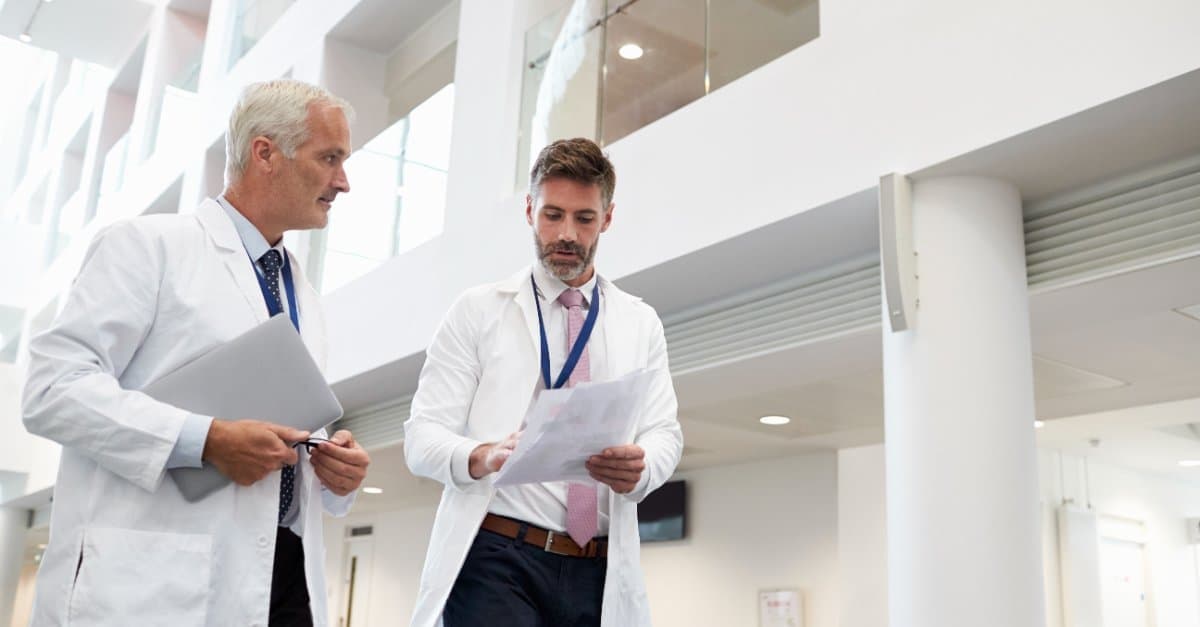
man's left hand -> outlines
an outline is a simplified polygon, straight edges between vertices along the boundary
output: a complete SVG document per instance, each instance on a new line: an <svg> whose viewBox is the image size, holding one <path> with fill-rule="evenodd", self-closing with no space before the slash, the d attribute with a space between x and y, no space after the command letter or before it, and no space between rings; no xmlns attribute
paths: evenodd
<svg viewBox="0 0 1200 627"><path fill-rule="evenodd" d="M340 496L344 496L358 489L366 475L366 470L370 462L369 455L354 439L348 430L339 430L331 437L329 442L323 442L310 454L310 461L318 478L327 489Z"/></svg>
<svg viewBox="0 0 1200 627"><path fill-rule="evenodd" d="M615 492L622 494L626 494L632 491L637 485L645 468L645 452L641 447L633 444L607 448L598 455L591 456L585 464L592 478L607 485Z"/></svg>

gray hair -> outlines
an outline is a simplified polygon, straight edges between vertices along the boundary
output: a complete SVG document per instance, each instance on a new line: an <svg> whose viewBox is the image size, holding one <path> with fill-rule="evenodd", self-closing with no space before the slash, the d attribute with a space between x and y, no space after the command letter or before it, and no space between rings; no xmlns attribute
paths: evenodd
<svg viewBox="0 0 1200 627"><path fill-rule="evenodd" d="M226 135L226 178L228 183L236 183L241 177L249 163L251 144L256 136L264 136L273 140L287 158L294 158L297 148L307 140L309 135L307 120L309 105L324 104L340 108L350 121L353 117L353 110L349 103L321 87L293 79L278 79L251 84L245 88L231 115Z"/></svg>

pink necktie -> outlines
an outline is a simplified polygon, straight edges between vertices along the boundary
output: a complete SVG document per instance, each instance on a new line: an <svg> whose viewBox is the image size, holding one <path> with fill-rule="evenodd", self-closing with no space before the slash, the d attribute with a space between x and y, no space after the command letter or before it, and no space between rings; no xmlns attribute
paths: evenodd
<svg viewBox="0 0 1200 627"><path fill-rule="evenodd" d="M567 495L567 519L566 526L568 534L580 547L585 546L598 532L598 506L597 489L595 485L579 483L569 483ZM582 306L584 298L582 293L575 289L568 289L559 296L558 300L568 311L568 351L573 347L583 325L584 317ZM589 352L585 346L575 368L569 377L567 385L572 386L582 382L590 382Z"/></svg>

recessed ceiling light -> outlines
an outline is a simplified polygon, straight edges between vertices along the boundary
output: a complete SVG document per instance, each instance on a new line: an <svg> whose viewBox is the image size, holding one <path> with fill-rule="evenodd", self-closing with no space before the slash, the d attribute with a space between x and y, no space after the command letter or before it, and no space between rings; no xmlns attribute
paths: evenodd
<svg viewBox="0 0 1200 627"><path fill-rule="evenodd" d="M1179 462L1179 466L1184 467L1200 467L1200 460L1183 460Z"/></svg>
<svg viewBox="0 0 1200 627"><path fill-rule="evenodd" d="M774 426L779 426L788 424L792 420L789 418L784 416L774 415L764 416L759 419L759 422L765 425Z"/></svg>
<svg viewBox="0 0 1200 627"><path fill-rule="evenodd" d="M376 487L365 487L361 490L367 494L380 494L384 491L380 488Z"/></svg>
<svg viewBox="0 0 1200 627"><path fill-rule="evenodd" d="M1045 425L1044 421L1040 420L1035 420L1034 424L1035 428L1040 429L1044 427Z"/></svg>
<svg viewBox="0 0 1200 627"><path fill-rule="evenodd" d="M645 52L642 47L634 43L628 43L621 46L618 50L618 54L623 58L629 60L635 60L641 58Z"/></svg>
<svg viewBox="0 0 1200 627"><path fill-rule="evenodd" d="M23 32L19 36L19 40L24 43L30 43L32 40L31 34Z"/></svg>

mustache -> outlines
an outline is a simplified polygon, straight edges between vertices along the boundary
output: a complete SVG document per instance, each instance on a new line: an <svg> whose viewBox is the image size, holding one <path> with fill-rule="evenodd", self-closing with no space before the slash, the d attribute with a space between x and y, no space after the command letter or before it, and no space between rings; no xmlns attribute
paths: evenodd
<svg viewBox="0 0 1200 627"><path fill-rule="evenodd" d="M584 248L577 243L571 242L556 242L543 246L542 253L542 257L548 257L554 253L559 252L572 253L582 258L586 256L586 252Z"/></svg>

